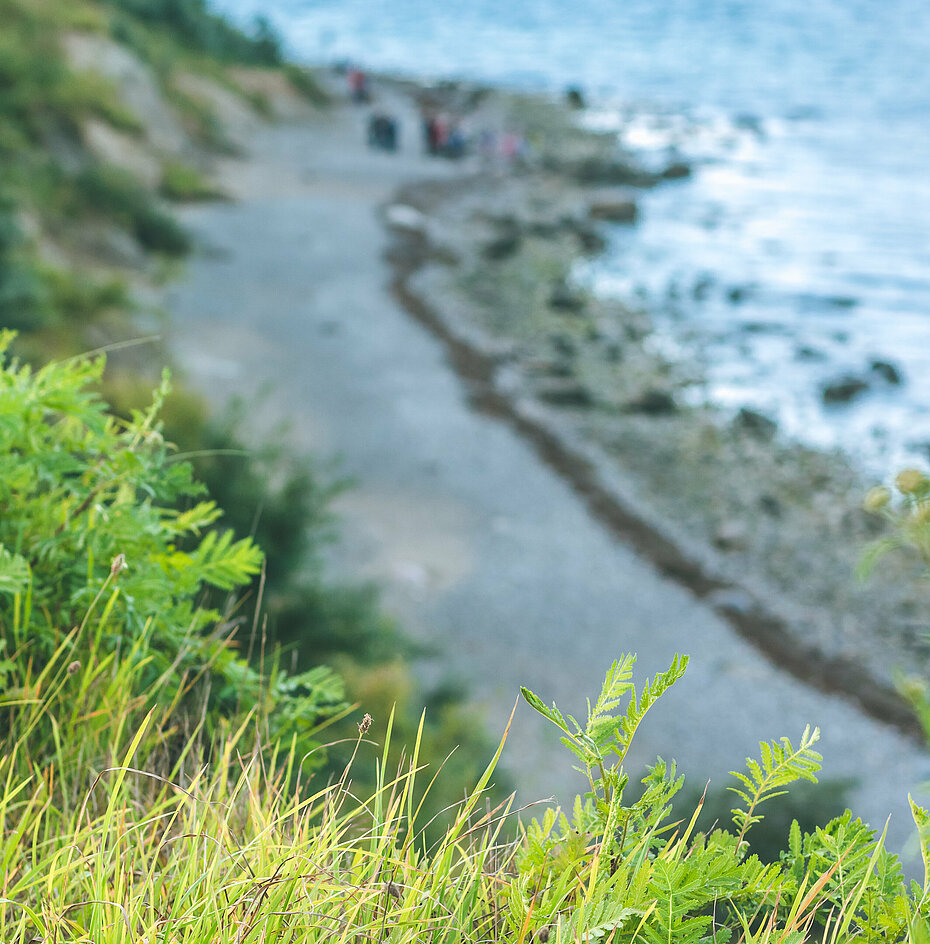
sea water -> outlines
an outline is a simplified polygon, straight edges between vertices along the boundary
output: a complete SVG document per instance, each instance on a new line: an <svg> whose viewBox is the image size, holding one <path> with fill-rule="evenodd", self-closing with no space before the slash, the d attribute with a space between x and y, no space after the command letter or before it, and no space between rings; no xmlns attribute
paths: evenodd
<svg viewBox="0 0 930 944"><path fill-rule="evenodd" d="M591 106L584 121L617 133L621 143L656 163L678 154L694 163L692 178L644 192L637 226L615 228L608 251L594 263L579 266L578 279L654 313L662 340L673 355L702 361L707 381L689 394L732 411L746 405L777 418L784 433L820 447L845 449L876 475L886 475L904 463L928 464L930 452L930 5L924 0L600 0L467 0L451 5L414 0L219 0L215 5L243 22L262 14L279 28L291 52L313 63L352 61L368 68L425 77L465 78L558 93L570 85L583 89ZM823 389L844 376L860 378L868 387L846 403L824 403Z"/></svg>

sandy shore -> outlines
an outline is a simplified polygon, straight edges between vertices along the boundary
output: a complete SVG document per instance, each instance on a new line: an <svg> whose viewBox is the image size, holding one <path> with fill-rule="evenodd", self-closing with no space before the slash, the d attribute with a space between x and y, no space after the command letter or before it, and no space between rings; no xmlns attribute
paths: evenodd
<svg viewBox="0 0 930 944"><path fill-rule="evenodd" d="M860 776L851 798L857 812L879 826L893 810L892 844L900 849L910 832L905 796L930 776L930 760L913 742L850 702L805 683L775 664L735 630L719 599L702 598L639 545L606 526L562 469L539 460L538 442L480 410L454 370L455 350L413 319L389 291L398 274L384 259L396 239L384 224L384 206L397 202L399 188L424 178L462 188L479 167L426 159L420 154L416 112L401 90L383 87L380 101L403 119L402 148L396 155L370 151L364 146L365 111L349 107L253 129L248 136L249 159L224 162L219 175L235 202L184 211L202 249L181 282L166 292L173 350L192 381L218 403L235 394L255 403L255 428L289 419L295 447L338 458L359 485L339 502L346 535L331 564L343 573L382 581L386 606L442 655L423 670L424 685L450 673L464 679L492 729L500 729L522 683L576 711L597 690L607 664L622 651L637 651L643 674L665 667L675 652L689 652L693 661L685 681L658 706L641 733L633 764L673 755L694 780L722 782L764 738L797 737L808 722L822 726L825 777ZM521 708L506 756L525 800L554 793L565 799L574 784L565 753L541 722Z"/></svg>

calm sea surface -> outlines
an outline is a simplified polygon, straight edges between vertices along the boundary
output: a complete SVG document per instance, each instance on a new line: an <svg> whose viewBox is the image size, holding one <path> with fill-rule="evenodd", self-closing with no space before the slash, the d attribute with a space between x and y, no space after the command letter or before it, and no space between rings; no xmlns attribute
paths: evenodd
<svg viewBox="0 0 930 944"><path fill-rule="evenodd" d="M748 404L778 417L787 432L813 444L846 448L881 476L905 462L930 462L930 5L924 0L610 0L466 0L454 5L418 0L216 0L216 6L242 21L261 13L277 25L293 53L312 62L354 61L366 67L420 76L463 77L557 92L571 84L583 87L592 105L587 121L617 131L622 142L659 161L672 150L697 162L693 178L644 195L640 225L616 231L606 257L579 269L578 278L658 313L662 342L674 356L703 360L709 383L692 394L734 409ZM824 406L822 386L843 375L861 376L870 388L846 406Z"/></svg>

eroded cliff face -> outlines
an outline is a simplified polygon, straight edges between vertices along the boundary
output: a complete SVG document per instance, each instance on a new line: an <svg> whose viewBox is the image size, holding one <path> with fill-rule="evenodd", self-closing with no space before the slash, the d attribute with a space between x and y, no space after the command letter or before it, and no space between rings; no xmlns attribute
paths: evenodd
<svg viewBox="0 0 930 944"><path fill-rule="evenodd" d="M18 329L18 353L37 361L135 337L151 288L165 276L165 263L182 257L193 247L173 209L179 203L225 196L219 170L247 153L249 143L264 122L294 115L311 107L292 84L285 68L232 65L188 47L166 27L138 24L138 30L126 28L128 12L89 1L73 5L0 0L0 13L5 27L0 50L0 77L6 79L0 105L0 326Z"/></svg>

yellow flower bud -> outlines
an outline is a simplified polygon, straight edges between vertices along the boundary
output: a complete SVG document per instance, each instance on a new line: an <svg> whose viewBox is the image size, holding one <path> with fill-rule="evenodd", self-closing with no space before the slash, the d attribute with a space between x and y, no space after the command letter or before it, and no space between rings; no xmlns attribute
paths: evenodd
<svg viewBox="0 0 930 944"><path fill-rule="evenodd" d="M916 469L905 469L898 474L895 480L895 484L900 491L905 494L912 494L920 489L925 484L926 479L922 472Z"/></svg>
<svg viewBox="0 0 930 944"><path fill-rule="evenodd" d="M883 486L877 486L870 489L867 493L863 502L863 506L866 511L872 513L876 513L880 511L889 504L891 498L891 494L889 489Z"/></svg>

